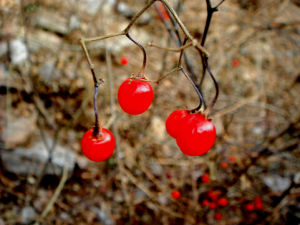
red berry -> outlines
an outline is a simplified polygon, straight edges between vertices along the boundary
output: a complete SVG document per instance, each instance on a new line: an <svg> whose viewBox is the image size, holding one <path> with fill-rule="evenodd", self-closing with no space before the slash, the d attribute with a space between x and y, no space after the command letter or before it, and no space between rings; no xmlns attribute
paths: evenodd
<svg viewBox="0 0 300 225"><path fill-rule="evenodd" d="M121 60L120 61L122 65L127 65L129 61L127 57L121 57Z"/></svg>
<svg viewBox="0 0 300 225"><path fill-rule="evenodd" d="M93 137L93 129L88 130L83 136L81 142L81 146L83 154L89 159L96 162L101 161L103 161L109 158L112 154L114 150L115 144L115 140L112 133L108 130L104 128L102 128L102 135L97 138Z"/></svg>
<svg viewBox="0 0 300 225"><path fill-rule="evenodd" d="M215 202L211 202L209 206L211 210L212 210L216 209L217 205Z"/></svg>
<svg viewBox="0 0 300 225"><path fill-rule="evenodd" d="M253 203L249 203L245 205L245 209L248 211L253 211L254 209L255 208Z"/></svg>
<svg viewBox="0 0 300 225"><path fill-rule="evenodd" d="M231 162L234 162L235 161L235 157L231 155L229 158L230 163Z"/></svg>
<svg viewBox="0 0 300 225"><path fill-rule="evenodd" d="M220 166L225 169L226 168L228 167L228 163L226 162L222 162L221 161Z"/></svg>
<svg viewBox="0 0 300 225"><path fill-rule="evenodd" d="M201 178L201 179L203 183L207 183L210 182L210 178L209 174L205 173Z"/></svg>
<svg viewBox="0 0 300 225"><path fill-rule="evenodd" d="M202 203L202 206L205 207L210 205L210 204L209 200L205 199L204 199Z"/></svg>
<svg viewBox="0 0 300 225"><path fill-rule="evenodd" d="M221 220L222 218L222 214L218 212L216 212L214 216L215 219L217 220Z"/></svg>
<svg viewBox="0 0 300 225"><path fill-rule="evenodd" d="M159 11L162 16L163 19L165 20L169 20L170 18L168 13L163 3L159 2L157 5L157 7Z"/></svg>
<svg viewBox="0 0 300 225"><path fill-rule="evenodd" d="M181 197L181 193L177 190L174 190L172 193L172 197L175 199L179 199Z"/></svg>
<svg viewBox="0 0 300 225"><path fill-rule="evenodd" d="M167 172L166 175L167 178L170 179L172 178L172 174L169 172Z"/></svg>
<svg viewBox="0 0 300 225"><path fill-rule="evenodd" d="M255 203L258 202L262 202L262 201L261 197L255 197L254 201Z"/></svg>
<svg viewBox="0 0 300 225"><path fill-rule="evenodd" d="M228 206L228 200L227 199L223 197L224 198L220 198L218 201L218 205L225 207L227 204Z"/></svg>
<svg viewBox="0 0 300 225"><path fill-rule="evenodd" d="M216 201L219 197L220 193L216 191L209 191L208 194L208 196L211 200Z"/></svg>
<svg viewBox="0 0 300 225"><path fill-rule="evenodd" d="M186 116L182 122L182 124L179 129L180 129L177 138L177 144L181 151L185 154L192 156L199 156L204 154L214 145L216 137L216 130L214 124L210 120L205 118L200 112L195 114L190 114Z"/></svg>
<svg viewBox="0 0 300 225"><path fill-rule="evenodd" d="M239 66L239 61L236 59L235 58L232 62L232 65L235 67Z"/></svg>
<svg viewBox="0 0 300 225"><path fill-rule="evenodd" d="M255 209L260 210L264 209L263 208L263 203L261 202L255 202Z"/></svg>
<svg viewBox="0 0 300 225"><path fill-rule="evenodd" d="M255 209L260 210L264 209L263 208L263 206L262 199L260 197L257 197L254 199Z"/></svg>
<svg viewBox="0 0 300 225"><path fill-rule="evenodd" d="M174 110L169 116L166 121L166 129L169 135L175 138L177 137L180 130L179 127L181 127L184 121L184 118L188 115L188 111L186 110Z"/></svg>
<svg viewBox="0 0 300 225"><path fill-rule="evenodd" d="M151 104L153 99L153 91L151 85L145 80L146 81L142 80L130 79L130 78L126 80L120 85L118 93L118 97L119 103L122 109L129 114L135 115L140 114L147 110Z"/></svg>

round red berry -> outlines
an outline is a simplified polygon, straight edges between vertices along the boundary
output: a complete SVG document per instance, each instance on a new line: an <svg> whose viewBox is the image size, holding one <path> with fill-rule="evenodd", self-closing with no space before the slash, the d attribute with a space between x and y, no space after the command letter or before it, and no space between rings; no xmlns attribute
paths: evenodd
<svg viewBox="0 0 300 225"><path fill-rule="evenodd" d="M260 210L264 209L263 208L263 203L261 202L255 202L255 209Z"/></svg>
<svg viewBox="0 0 300 225"><path fill-rule="evenodd" d="M103 161L109 158L112 154L114 150L115 146L115 140L112 133L108 130L104 128L102 128L101 135L97 138L93 136L93 129L88 130L83 136L81 142L81 146L83 154L89 159L96 162L101 161Z"/></svg>
<svg viewBox="0 0 300 225"><path fill-rule="evenodd" d="M118 92L118 97L119 103L122 109L129 114L135 115L140 114L147 110L151 104L153 99L153 91L151 85L145 80L143 80L131 79L130 78L126 80L120 85Z"/></svg>
<svg viewBox="0 0 300 225"><path fill-rule="evenodd" d="M182 124L179 129L180 129L177 138L177 144L181 151L185 154L192 156L199 156L204 154L214 145L216 137L216 130L214 125L210 120L205 118L205 116L200 113L196 113L194 114L189 114L183 119Z"/></svg>
<svg viewBox="0 0 300 225"><path fill-rule="evenodd" d="M224 198L220 198L218 201L218 205L223 206L224 207L228 205L228 200L227 199L223 197Z"/></svg>
<svg viewBox="0 0 300 225"><path fill-rule="evenodd" d="M181 193L177 190L174 190L172 193L172 197L175 199L179 199L181 197Z"/></svg>
<svg viewBox="0 0 300 225"><path fill-rule="evenodd" d="M210 204L209 200L205 199L204 199L202 203L202 206L205 207L210 205Z"/></svg>
<svg viewBox="0 0 300 225"><path fill-rule="evenodd" d="M121 57L121 60L120 61L122 65L127 65L129 61L127 57Z"/></svg>
<svg viewBox="0 0 300 225"><path fill-rule="evenodd" d="M201 179L203 183L207 183L210 182L210 178L209 174L205 173L201 178Z"/></svg>
<svg viewBox="0 0 300 225"><path fill-rule="evenodd" d="M253 203L249 203L245 205L245 209L248 211L253 211L254 209L255 208Z"/></svg>
<svg viewBox="0 0 300 225"><path fill-rule="evenodd" d="M220 166L225 169L226 168L228 167L228 163L226 162L222 162L221 161Z"/></svg>
<svg viewBox="0 0 300 225"><path fill-rule="evenodd" d="M262 199L260 197L256 197L254 200L255 209L260 210L264 209L263 208L263 206Z"/></svg>
<svg viewBox="0 0 300 225"><path fill-rule="evenodd" d="M235 157L233 156L229 156L229 160L230 162L234 162L235 161Z"/></svg>
<svg viewBox="0 0 300 225"><path fill-rule="evenodd" d="M211 210L212 210L216 209L217 205L215 202L211 202L209 206Z"/></svg>
<svg viewBox="0 0 300 225"><path fill-rule="evenodd" d="M239 60L235 59L232 61L232 65L235 67L239 66Z"/></svg>
<svg viewBox="0 0 300 225"><path fill-rule="evenodd" d="M183 122L184 122L184 118L188 115L188 111L186 110L174 110L169 116L166 121L166 129L169 135L175 138L177 137L180 130L179 127L181 127Z"/></svg>
<svg viewBox="0 0 300 225"><path fill-rule="evenodd" d="M209 191L207 195L208 195L208 196L212 201L216 201L219 197L220 193L216 191Z"/></svg>
<svg viewBox="0 0 300 225"><path fill-rule="evenodd" d="M221 220L222 218L222 214L218 212L216 212L214 216L215 219L217 220Z"/></svg>

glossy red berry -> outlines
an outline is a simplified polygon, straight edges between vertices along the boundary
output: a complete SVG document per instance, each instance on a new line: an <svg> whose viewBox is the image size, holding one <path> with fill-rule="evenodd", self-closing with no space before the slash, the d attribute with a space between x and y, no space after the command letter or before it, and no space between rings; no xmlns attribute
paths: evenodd
<svg viewBox="0 0 300 225"><path fill-rule="evenodd" d="M179 132L180 132L180 127L183 125L184 119L188 114L188 111L186 110L174 110L169 116L166 121L166 129L169 135L175 138L177 137Z"/></svg>
<svg viewBox="0 0 300 225"><path fill-rule="evenodd" d="M135 115L140 114L147 110L151 104L153 99L153 91L151 85L145 80L143 80L131 79L130 78L126 80L120 85L118 92L118 97L119 103L122 109L129 114Z"/></svg>
<svg viewBox="0 0 300 225"><path fill-rule="evenodd" d="M102 135L97 138L93 137L93 129L88 130L83 136L81 142L81 146L83 154L89 159L96 162L101 161L103 161L109 158L112 154L114 150L115 146L115 140L112 133L108 130L104 128L102 128Z"/></svg>
<svg viewBox="0 0 300 225"><path fill-rule="evenodd" d="M172 197L175 199L179 199L181 197L181 193L177 190L174 190L172 193Z"/></svg>
<svg viewBox="0 0 300 225"><path fill-rule="evenodd" d="M223 197L224 198L220 198L218 201L218 204L219 206L223 206L224 207L228 205L228 200L227 199Z"/></svg>
<svg viewBox="0 0 300 225"><path fill-rule="evenodd" d="M122 65L127 65L129 61L127 57L121 57L120 61Z"/></svg>
<svg viewBox="0 0 300 225"><path fill-rule="evenodd" d="M205 154L214 145L216 138L216 130L214 125L210 120L205 118L205 116L200 113L190 114L185 117L180 128L179 133L177 137L177 144L181 151L185 154L192 156L199 156Z"/></svg>
<svg viewBox="0 0 300 225"><path fill-rule="evenodd" d="M252 211L256 208L255 207L253 203L249 203L245 205L246 212L247 211Z"/></svg>
<svg viewBox="0 0 300 225"><path fill-rule="evenodd" d="M209 174L205 173L201 178L201 179L203 183L207 183L210 182L210 178Z"/></svg>
<svg viewBox="0 0 300 225"><path fill-rule="evenodd" d="M215 219L217 220L221 220L222 218L222 214L218 212L216 212L214 216Z"/></svg>

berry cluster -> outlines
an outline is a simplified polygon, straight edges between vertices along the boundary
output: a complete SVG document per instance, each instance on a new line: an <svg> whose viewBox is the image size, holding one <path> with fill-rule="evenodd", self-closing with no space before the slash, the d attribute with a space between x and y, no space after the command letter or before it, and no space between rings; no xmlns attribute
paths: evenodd
<svg viewBox="0 0 300 225"><path fill-rule="evenodd" d="M193 113L186 110L176 110L170 114L166 121L166 129L170 136L176 139L177 144L181 151L185 154L191 156L199 156L204 154L214 145L216 137L216 130L214 125L211 120L206 118L201 112Z"/></svg>
<svg viewBox="0 0 300 225"><path fill-rule="evenodd" d="M218 208L226 207L228 204L228 199L225 197L221 197L221 193L217 191L210 191L206 194L206 198L202 201L202 206L211 209L209 210L214 210ZM221 220L222 218L222 214L219 212L215 212L214 218L217 220Z"/></svg>
<svg viewBox="0 0 300 225"><path fill-rule="evenodd" d="M187 110L176 110L170 114L166 121L166 130L174 139L175 137L178 146L183 153L190 156L199 156L205 154L214 145L216 138L216 130L214 125L209 118L208 120L205 115L200 112L193 113ZM118 99L120 107L127 113L133 115L137 115L146 111L150 106L153 100L153 90L147 79L143 76L126 79L120 86L118 92ZM115 144L114 138L110 131L101 127L100 129L99 135L93 135L93 130L90 130L83 136L81 144L83 153L92 161L102 161L108 158L113 152Z"/></svg>
<svg viewBox="0 0 300 225"><path fill-rule="evenodd" d="M252 203L252 201L247 203L244 207L246 211L262 210L263 208L263 203L261 198L260 197L256 197Z"/></svg>

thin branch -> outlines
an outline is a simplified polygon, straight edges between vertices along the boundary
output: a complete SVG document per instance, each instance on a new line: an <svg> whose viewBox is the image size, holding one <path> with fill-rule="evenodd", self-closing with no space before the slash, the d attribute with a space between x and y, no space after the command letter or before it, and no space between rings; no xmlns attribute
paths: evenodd
<svg viewBox="0 0 300 225"><path fill-rule="evenodd" d="M67 159L65 159L64 167L63 170L63 174L59 183L59 184L56 189L54 193L49 202L43 211L41 215L41 219L42 219L46 217L53 206L58 198L60 194L63 189L68 177ZM38 225L38 221L36 221L34 225Z"/></svg>
<svg viewBox="0 0 300 225"><path fill-rule="evenodd" d="M139 73L138 72L138 76L144 77L144 73L147 61L147 55L144 47L139 43L132 38L129 34L128 32L126 35L129 40L130 40L142 50L143 54L143 62L142 67Z"/></svg>
<svg viewBox="0 0 300 225"><path fill-rule="evenodd" d="M181 71L190 82L194 88L197 93L197 94L199 97L200 102L198 106L194 109L190 110L192 113L196 112L201 109L202 103L203 105L204 100L203 96L201 92L198 88L195 83L190 77L181 65L180 69Z"/></svg>
<svg viewBox="0 0 300 225"><path fill-rule="evenodd" d="M204 54L208 57L209 54L208 53L198 42L189 32L178 16L174 9L171 6L167 0L159 0L164 3L167 8L173 16L176 21L185 35L194 43L193 45L198 47L203 54Z"/></svg>
<svg viewBox="0 0 300 225"><path fill-rule="evenodd" d="M185 49L193 45L193 44L194 43L190 42L186 44L181 46L182 47L174 48L169 48L156 45L150 42L149 44L148 42L148 46L153 47L164 50L176 52L180 52Z"/></svg>

